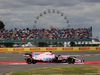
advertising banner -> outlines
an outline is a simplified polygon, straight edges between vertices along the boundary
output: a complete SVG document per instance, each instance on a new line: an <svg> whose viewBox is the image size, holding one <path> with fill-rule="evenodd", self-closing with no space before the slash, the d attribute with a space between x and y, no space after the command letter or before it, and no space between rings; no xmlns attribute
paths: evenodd
<svg viewBox="0 0 100 75"><path fill-rule="evenodd" d="M0 48L0 52L34 52L39 51L37 52L44 51L100 51L100 47L30 47L28 48L20 47L18 48Z"/></svg>

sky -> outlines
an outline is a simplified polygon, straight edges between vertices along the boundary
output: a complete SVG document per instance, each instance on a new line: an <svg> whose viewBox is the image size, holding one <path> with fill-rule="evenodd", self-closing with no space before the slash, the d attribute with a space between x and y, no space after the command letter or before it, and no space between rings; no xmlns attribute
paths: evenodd
<svg viewBox="0 0 100 75"><path fill-rule="evenodd" d="M93 34L93 38L94 38L98 36L99 40L100 38L100 32L99 34L100 28L100 0L0 0L0 20L4 22L5 26L5 28L9 30L10 29L18 28L19 29L28 28L32 29L34 25L36 25L36 28L50 28L51 26L57 28L68 28L68 25L66 21L69 20L70 29L71 28L87 28L91 26L92 26L93 30L92 32ZM43 14L44 11L46 11L46 14ZM68 19L64 19L65 15L67 18ZM36 19L37 23L36 24L34 22ZM51 12L54 10L55 10L55 13ZM37 20L37 15L40 18L38 19ZM57 14L57 11L59 11L59 14ZM42 16L40 16L40 13L42 13ZM63 16L61 16L61 13L63 13ZM47 11L50 10L50 13Z"/></svg>

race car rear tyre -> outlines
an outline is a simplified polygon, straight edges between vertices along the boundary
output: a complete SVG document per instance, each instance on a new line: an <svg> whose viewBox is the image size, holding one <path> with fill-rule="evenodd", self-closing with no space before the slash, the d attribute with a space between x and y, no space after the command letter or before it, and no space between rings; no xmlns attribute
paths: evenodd
<svg viewBox="0 0 100 75"><path fill-rule="evenodd" d="M27 64L31 64L33 60L31 59L33 58L26 58L26 62Z"/></svg>
<svg viewBox="0 0 100 75"><path fill-rule="evenodd" d="M67 60L68 63L70 64L75 62L76 61L72 58L74 57L68 57Z"/></svg>

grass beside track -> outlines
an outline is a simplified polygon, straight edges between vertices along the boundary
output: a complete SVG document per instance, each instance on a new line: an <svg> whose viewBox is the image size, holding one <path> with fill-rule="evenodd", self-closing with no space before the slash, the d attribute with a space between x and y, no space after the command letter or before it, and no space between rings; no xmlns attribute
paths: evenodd
<svg viewBox="0 0 100 75"><path fill-rule="evenodd" d="M36 69L25 70L13 72L6 74L7 75L37 75L35 74L40 75L100 75L100 65L73 65L67 66L66 64L66 66L52 67L48 67Z"/></svg>

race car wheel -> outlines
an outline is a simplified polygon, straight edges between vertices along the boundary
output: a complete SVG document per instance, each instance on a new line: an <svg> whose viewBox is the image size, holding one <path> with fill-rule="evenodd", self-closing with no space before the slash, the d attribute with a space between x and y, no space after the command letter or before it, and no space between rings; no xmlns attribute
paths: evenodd
<svg viewBox="0 0 100 75"><path fill-rule="evenodd" d="M67 61L69 64L71 63L74 63L75 62L73 58L74 57L69 57L68 56Z"/></svg>
<svg viewBox="0 0 100 75"><path fill-rule="evenodd" d="M31 64L32 62L32 58L26 58L26 62L27 64Z"/></svg>

